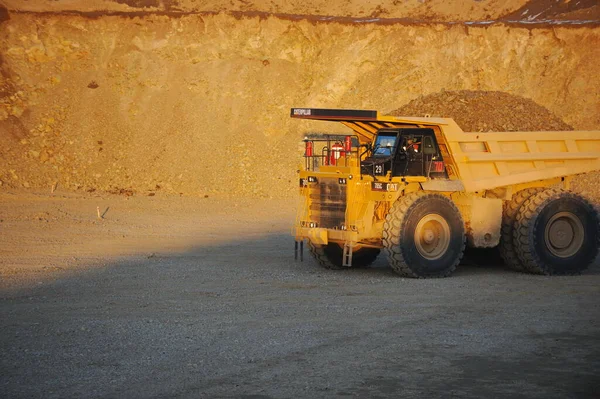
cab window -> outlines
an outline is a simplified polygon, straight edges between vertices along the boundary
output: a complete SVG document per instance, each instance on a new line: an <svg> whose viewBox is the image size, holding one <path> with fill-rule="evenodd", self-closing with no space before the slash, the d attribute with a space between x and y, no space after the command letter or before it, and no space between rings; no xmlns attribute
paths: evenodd
<svg viewBox="0 0 600 399"><path fill-rule="evenodd" d="M393 154L393 150L396 142L397 137L396 135L392 136L383 135L379 135L376 140L374 152L374 156L390 156Z"/></svg>

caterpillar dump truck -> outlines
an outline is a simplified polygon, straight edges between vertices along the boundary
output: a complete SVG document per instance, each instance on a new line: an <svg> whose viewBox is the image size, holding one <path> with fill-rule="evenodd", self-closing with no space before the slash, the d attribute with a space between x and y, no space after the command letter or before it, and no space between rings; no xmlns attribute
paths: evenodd
<svg viewBox="0 0 600 399"><path fill-rule="evenodd" d="M339 122L352 131L346 135L313 135L305 137L303 162L299 169L300 202L293 231L296 257L302 257L304 242L318 263L329 269L367 266L374 261L383 249L393 270L402 276L420 278L449 276L460 262L466 245L478 248L498 247L507 266L519 271L549 275L578 274L594 262L600 248L600 222L597 209L589 200L568 190L573 175L600 169L600 131L467 133L450 118L384 116L376 111L302 108L291 108L291 118Z"/></svg>

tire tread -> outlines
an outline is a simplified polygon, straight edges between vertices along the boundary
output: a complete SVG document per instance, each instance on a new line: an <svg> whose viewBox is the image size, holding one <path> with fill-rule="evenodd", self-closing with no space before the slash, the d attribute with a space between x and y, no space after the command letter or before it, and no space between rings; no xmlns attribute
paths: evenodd
<svg viewBox="0 0 600 399"><path fill-rule="evenodd" d="M515 194L511 200L505 202L505 206L503 210L501 229L501 236L499 248L500 253L505 265L510 269L521 272L527 271L520 261L513 243L513 233L515 221L519 210L526 200L532 196L544 190L544 188L538 187L521 190Z"/></svg>

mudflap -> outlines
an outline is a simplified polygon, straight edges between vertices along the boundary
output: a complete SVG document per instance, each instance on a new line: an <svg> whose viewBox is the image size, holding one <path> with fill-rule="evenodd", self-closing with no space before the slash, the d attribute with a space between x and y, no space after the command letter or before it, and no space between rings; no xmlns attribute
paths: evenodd
<svg viewBox="0 0 600 399"><path fill-rule="evenodd" d="M303 239L299 241L297 240L295 240L294 259L296 260L300 259L300 262L303 262L303 253L304 245L304 241Z"/></svg>

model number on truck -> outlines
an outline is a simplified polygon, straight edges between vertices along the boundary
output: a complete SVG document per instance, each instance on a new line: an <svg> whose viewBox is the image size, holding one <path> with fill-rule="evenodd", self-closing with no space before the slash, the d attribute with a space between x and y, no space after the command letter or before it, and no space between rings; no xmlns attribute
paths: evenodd
<svg viewBox="0 0 600 399"><path fill-rule="evenodd" d="M398 191L398 183L390 183L372 182L372 190L375 191L380 191L393 192Z"/></svg>

